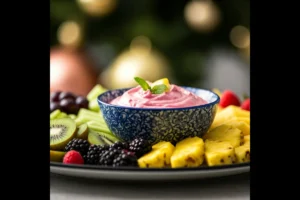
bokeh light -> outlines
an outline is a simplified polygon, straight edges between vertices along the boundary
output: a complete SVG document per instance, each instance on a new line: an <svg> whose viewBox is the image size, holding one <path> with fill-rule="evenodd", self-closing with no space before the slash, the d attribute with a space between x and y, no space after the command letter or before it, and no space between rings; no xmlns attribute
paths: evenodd
<svg viewBox="0 0 300 200"><path fill-rule="evenodd" d="M82 30L79 24L80 23L78 23L74 21L65 21L67 22L62 23L59 28L57 34L58 40L61 45L69 47L75 47L79 46L82 40Z"/></svg>
<svg viewBox="0 0 300 200"><path fill-rule="evenodd" d="M246 48L250 46L250 31L246 27L239 25L233 28L230 33L230 40L232 44L236 47L241 49Z"/></svg>
<svg viewBox="0 0 300 200"><path fill-rule="evenodd" d="M207 0L201 0L197 1L192 1L187 4L184 10L184 16L186 20L186 21L191 28L199 32L209 32L213 31L220 22L220 11L216 5L211 1Z"/></svg>
<svg viewBox="0 0 300 200"><path fill-rule="evenodd" d="M150 39L148 37L144 36L138 36L134 38L133 39L130 44L130 51L133 51L141 53L149 53L151 50L152 45Z"/></svg>
<svg viewBox="0 0 300 200"><path fill-rule="evenodd" d="M77 0L77 2L80 8L87 14L94 17L104 16L111 13L116 7L117 3L117 0Z"/></svg>

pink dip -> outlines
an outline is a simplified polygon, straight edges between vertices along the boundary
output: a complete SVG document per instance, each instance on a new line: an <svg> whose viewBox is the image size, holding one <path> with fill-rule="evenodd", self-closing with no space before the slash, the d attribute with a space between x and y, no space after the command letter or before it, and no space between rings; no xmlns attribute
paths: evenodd
<svg viewBox="0 0 300 200"><path fill-rule="evenodd" d="M208 103L204 99L180 87L175 85L171 85L170 91L159 94L152 94L149 90L145 91L139 86L131 89L126 92L121 96L116 98L110 102L111 104L130 107L149 108L178 108L202 105Z"/></svg>

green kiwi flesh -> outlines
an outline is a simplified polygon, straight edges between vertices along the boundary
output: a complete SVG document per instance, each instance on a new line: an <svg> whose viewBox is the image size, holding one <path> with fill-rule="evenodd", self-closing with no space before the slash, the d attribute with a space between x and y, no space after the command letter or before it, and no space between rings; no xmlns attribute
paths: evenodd
<svg viewBox="0 0 300 200"><path fill-rule="evenodd" d="M63 160L64 155L65 157L66 152L60 151L58 151L50 150L50 161L58 162L62 162Z"/></svg>
<svg viewBox="0 0 300 200"><path fill-rule="evenodd" d="M120 139L115 136L114 135L103 132L97 132L97 135L98 133L101 137L106 139L107 140L108 140L113 143L120 141Z"/></svg>
<svg viewBox="0 0 300 200"><path fill-rule="evenodd" d="M62 112L56 117L56 119L63 118L68 118L69 117L66 113Z"/></svg>
<svg viewBox="0 0 300 200"><path fill-rule="evenodd" d="M76 135L76 138L82 139L86 140L88 138L88 134L89 132L87 124L82 124L79 126L78 127Z"/></svg>
<svg viewBox="0 0 300 200"><path fill-rule="evenodd" d="M70 114L68 116L72 119L74 120L78 117L74 114Z"/></svg>
<svg viewBox="0 0 300 200"><path fill-rule="evenodd" d="M54 119L58 117L57 116L62 112L58 109L56 110L54 110L54 111L50 113L50 119Z"/></svg>
<svg viewBox="0 0 300 200"><path fill-rule="evenodd" d="M70 118L59 118L61 119L56 119L50 120L50 149L53 150L63 150L64 148L70 140L72 140L76 135L76 125L75 121Z"/></svg>
<svg viewBox="0 0 300 200"><path fill-rule="evenodd" d="M93 131L89 130L88 135L88 139L87 139L90 145L99 145L103 146L107 144L103 141L103 140L99 134Z"/></svg>

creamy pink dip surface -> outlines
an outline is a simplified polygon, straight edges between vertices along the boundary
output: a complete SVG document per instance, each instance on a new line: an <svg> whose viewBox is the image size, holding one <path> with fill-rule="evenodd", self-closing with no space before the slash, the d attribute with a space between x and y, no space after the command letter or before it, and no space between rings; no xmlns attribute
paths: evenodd
<svg viewBox="0 0 300 200"><path fill-rule="evenodd" d="M171 85L170 90L161 94L152 94L149 90L145 91L139 86L138 86L127 91L121 96L114 99L109 103L115 105L131 107L146 108L178 108L194 106L202 105L208 103L204 99L180 87L175 85Z"/></svg>

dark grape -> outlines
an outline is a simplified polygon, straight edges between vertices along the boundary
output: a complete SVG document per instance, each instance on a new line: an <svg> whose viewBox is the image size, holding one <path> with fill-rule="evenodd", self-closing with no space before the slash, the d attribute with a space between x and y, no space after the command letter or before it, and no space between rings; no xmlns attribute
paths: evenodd
<svg viewBox="0 0 300 200"><path fill-rule="evenodd" d="M60 109L60 104L57 102L50 102L50 113L57 109Z"/></svg>
<svg viewBox="0 0 300 200"><path fill-rule="evenodd" d="M67 113L68 114L77 114L79 110L79 106L77 105L73 99L68 98L66 99L62 99L60 102L61 109L62 111Z"/></svg>
<svg viewBox="0 0 300 200"><path fill-rule="evenodd" d="M61 92L59 91L55 91L57 92L52 92L50 95L50 101L54 102L58 102L59 100L59 96Z"/></svg>
<svg viewBox="0 0 300 200"><path fill-rule="evenodd" d="M59 96L59 99L60 101L64 99L70 99L75 100L75 95L69 92L61 92Z"/></svg>
<svg viewBox="0 0 300 200"><path fill-rule="evenodd" d="M84 97L82 96L78 96L76 99L75 103L81 108L88 108L88 104L89 104L88 100Z"/></svg>

